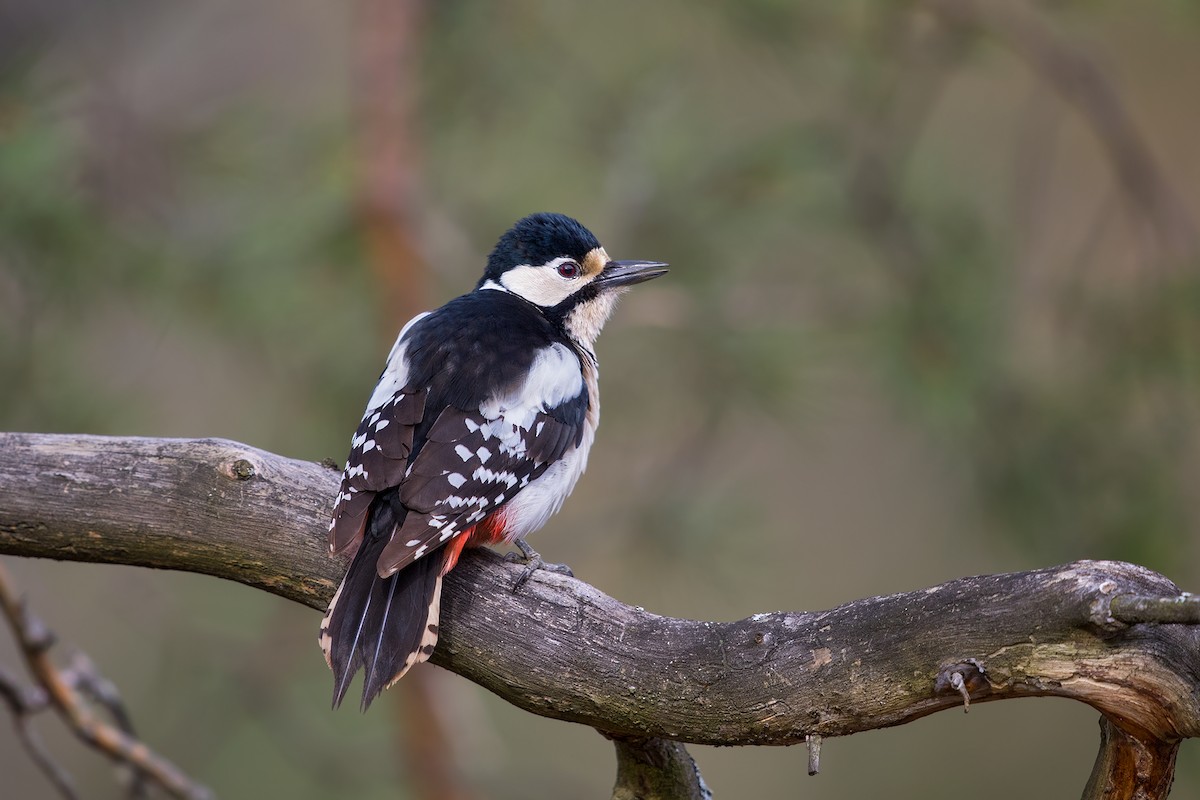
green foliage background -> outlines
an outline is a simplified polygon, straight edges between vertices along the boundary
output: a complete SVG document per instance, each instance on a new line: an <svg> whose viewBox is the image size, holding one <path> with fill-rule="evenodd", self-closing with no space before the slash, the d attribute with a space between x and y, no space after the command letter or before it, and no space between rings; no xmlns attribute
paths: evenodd
<svg viewBox="0 0 1200 800"><path fill-rule="evenodd" d="M934 11L955 3L614 2L429 3L420 21L414 112L416 228L436 304L471 287L495 238L521 214L558 209L583 219L616 257L669 260L671 276L632 292L601 339L605 420L586 480L536 544L605 592L662 613L727 620L770 609L816 608L955 578L1087 558L1130 558L1197 589L1200 300L1193 217L1171 218L1131 197L1081 99L1065 94L1003 29L951 25ZM365 168L357 151L353 64L364 24L352 4L250 0L165 5L133 0L97 4L16 2L0 12L0 429L231 438L295 457L339 460L403 314L380 301L355 208ZM236 585L142 570L8 561L41 616L123 688L144 738L227 797L394 797L406 787L387 702L365 715L327 710L328 676L315 645L316 615ZM695 748L707 781L721 797L1075 796L1083 787L1097 742L1094 711L1045 700L987 705L825 745L823 774L808 780L802 752ZM1200 21L1192 3L1024 5L1062 46L1097 65L1183 209L1200 203L1200 106L1195 101ZM451 675L435 681L463 778L482 798L604 797L614 772L610 747L591 731L524 715ZM44 724L47 736L91 797L120 796L103 763ZM50 795L8 731L0 731L0 773L18 798ZM1200 792L1200 759L1190 742L1183 748L1175 797ZM16 663L9 641L0 641L0 663Z"/></svg>

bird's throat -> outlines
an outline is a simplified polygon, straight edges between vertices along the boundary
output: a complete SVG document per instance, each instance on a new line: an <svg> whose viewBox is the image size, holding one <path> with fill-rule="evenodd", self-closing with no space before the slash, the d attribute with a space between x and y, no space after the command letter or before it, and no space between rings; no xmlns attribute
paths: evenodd
<svg viewBox="0 0 1200 800"><path fill-rule="evenodd" d="M614 291L606 291L593 298L578 304L567 313L563 320L563 326L569 336L590 353L594 352L594 344L606 322L617 304L619 293Z"/></svg>

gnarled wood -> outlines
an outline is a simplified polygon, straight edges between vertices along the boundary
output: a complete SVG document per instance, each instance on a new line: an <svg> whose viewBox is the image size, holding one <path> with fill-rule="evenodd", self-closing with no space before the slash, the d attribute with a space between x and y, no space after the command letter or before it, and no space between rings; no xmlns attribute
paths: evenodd
<svg viewBox="0 0 1200 800"><path fill-rule="evenodd" d="M541 572L517 595L510 590L519 570L488 551L465 560L446 580L440 643L433 661L486 687L521 708L549 717L587 724L619 737L658 738L709 744L795 744L809 735L834 736L899 724L963 703L962 687L973 702L1037 695L1063 696L1089 703L1148 753L1134 773L1171 775L1164 746L1200 733L1200 631L1189 625L1127 625L1114 618L1110 604L1115 596L1178 598L1182 593L1172 582L1144 568L1117 562L1081 562L1030 572L964 578L916 592L864 599L822 612L772 612L729 623L667 618L624 605L578 580ZM0 438L0 553L185 569L240 581L322 609L345 566L326 557L325 533L337 472L222 440L124 439L65 435L3 434ZM1129 759L1112 759L1122 772ZM1116 793L1104 797L1158 796Z"/></svg>
<svg viewBox="0 0 1200 800"><path fill-rule="evenodd" d="M1178 742L1164 742L1137 738L1120 729L1105 716L1100 720L1101 734L1101 745L1091 776L1081 800L1150 800L1166 797L1171 787Z"/></svg>
<svg viewBox="0 0 1200 800"><path fill-rule="evenodd" d="M618 770L611 800L711 800L712 794L704 782L694 761L680 743L656 738L610 736L616 747Z"/></svg>

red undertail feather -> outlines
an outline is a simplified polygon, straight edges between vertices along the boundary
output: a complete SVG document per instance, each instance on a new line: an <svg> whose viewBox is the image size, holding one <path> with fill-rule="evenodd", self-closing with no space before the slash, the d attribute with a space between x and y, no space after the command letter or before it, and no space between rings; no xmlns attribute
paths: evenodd
<svg viewBox="0 0 1200 800"><path fill-rule="evenodd" d="M466 530L446 545L441 575L445 575L454 568L463 550L469 548L498 544L507 540L505 529L505 510L502 508L479 523Z"/></svg>

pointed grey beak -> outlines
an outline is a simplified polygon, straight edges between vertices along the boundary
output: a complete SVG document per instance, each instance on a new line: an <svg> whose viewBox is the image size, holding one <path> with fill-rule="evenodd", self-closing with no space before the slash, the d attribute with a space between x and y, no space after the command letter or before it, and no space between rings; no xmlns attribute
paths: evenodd
<svg viewBox="0 0 1200 800"><path fill-rule="evenodd" d="M628 260L626 261L609 261L593 283L604 289L630 286L662 276L668 272L666 263L650 261Z"/></svg>

